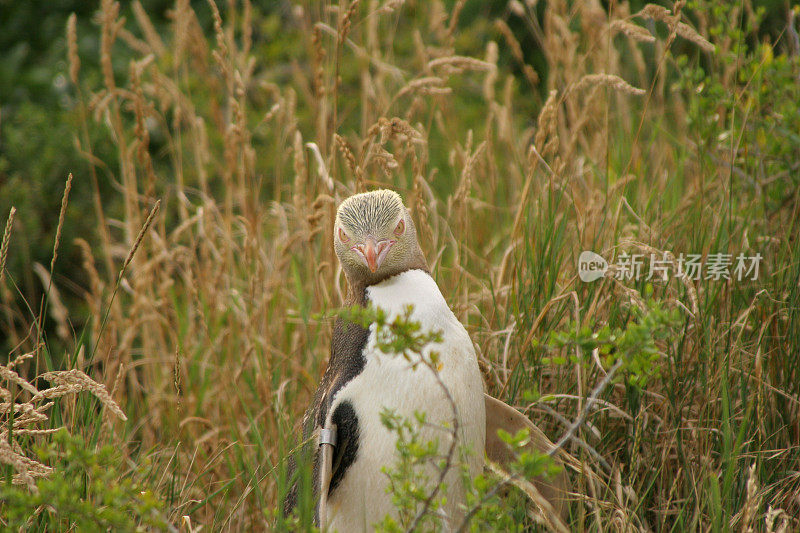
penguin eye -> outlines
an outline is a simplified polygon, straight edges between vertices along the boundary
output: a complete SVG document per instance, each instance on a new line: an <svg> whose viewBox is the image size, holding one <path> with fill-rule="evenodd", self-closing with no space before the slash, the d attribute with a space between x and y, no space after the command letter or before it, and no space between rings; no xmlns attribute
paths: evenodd
<svg viewBox="0 0 800 533"><path fill-rule="evenodd" d="M346 233L340 228L338 230L338 234L339 238L343 243L347 243L350 239Z"/></svg>
<svg viewBox="0 0 800 533"><path fill-rule="evenodd" d="M405 224L403 219L401 219L394 230L394 234L399 237L399 236L403 234L405 229Z"/></svg>

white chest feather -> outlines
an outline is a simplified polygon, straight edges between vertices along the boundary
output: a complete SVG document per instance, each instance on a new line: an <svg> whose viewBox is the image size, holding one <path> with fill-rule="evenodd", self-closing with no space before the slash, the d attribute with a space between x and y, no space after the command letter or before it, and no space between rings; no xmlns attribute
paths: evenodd
<svg viewBox="0 0 800 533"><path fill-rule="evenodd" d="M412 418L415 412L425 412L430 424L421 430L423 440L438 439L441 454L445 454L450 444L449 432L439 426L452 423L454 412L432 370L424 365L414 365L400 355L382 353L375 345L375 328L373 324L364 352L366 363L362 372L339 390L334 399L329 414L342 401L350 402L358 419L359 447L355 461L350 466L329 501L328 524L331 530L348 531L372 530L371 526L393 510L390 496L386 490L388 478L380 471L383 466L391 468L396 462L395 448L396 436L382 425L379 415L383 409L389 409L406 418ZM367 297L371 304L385 310L390 318L403 313L409 304L413 306L411 320L421 323L423 331L441 331L442 342L428 345L422 353L425 358L432 349L438 353L440 363L438 375L455 403L459 426L459 447L467 447L471 452L466 459L471 475L479 473L483 463L485 436L485 418L482 380L473 346L467 332L449 308L434 280L424 271L411 270L368 288ZM446 512L456 526L462 513L459 507L464 500L457 469L449 471L445 481L448 487ZM436 472L431 470L429 477L436 480Z"/></svg>

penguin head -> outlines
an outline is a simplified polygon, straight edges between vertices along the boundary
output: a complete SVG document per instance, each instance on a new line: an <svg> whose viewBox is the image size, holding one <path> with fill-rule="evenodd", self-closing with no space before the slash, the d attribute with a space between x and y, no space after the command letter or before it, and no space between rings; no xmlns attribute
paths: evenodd
<svg viewBox="0 0 800 533"><path fill-rule="evenodd" d="M349 280L362 282L367 286L409 269L418 268L422 260L422 268L426 268L412 219L400 196L394 191L383 189L354 195L346 199L339 205L334 226L334 245L336 253Z"/></svg>

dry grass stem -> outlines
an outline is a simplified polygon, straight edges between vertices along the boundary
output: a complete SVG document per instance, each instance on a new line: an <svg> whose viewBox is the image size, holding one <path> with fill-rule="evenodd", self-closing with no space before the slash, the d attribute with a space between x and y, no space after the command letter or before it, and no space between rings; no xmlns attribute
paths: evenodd
<svg viewBox="0 0 800 533"><path fill-rule="evenodd" d="M43 289L47 292L47 305L51 315L57 324L56 328L56 332L59 338L66 342L72 338L68 317L68 311L62 300L59 289L53 284L52 275L52 264L50 272L41 263L34 263L33 268L34 271L41 281Z"/></svg>
<svg viewBox="0 0 800 533"><path fill-rule="evenodd" d="M78 50L76 23L77 16L73 13L68 17L67 30L68 59L69 69L69 75L73 85L77 86L81 62Z"/></svg>
<svg viewBox="0 0 800 533"><path fill-rule="evenodd" d="M16 209L12 206L10 210L4 230L2 240L0 244L0 285L3 284L5 277L5 269L7 260L9 243L10 242L11 230L13 226L13 222L16 211Z"/></svg>
<svg viewBox="0 0 800 533"><path fill-rule="evenodd" d="M159 198L156 202L145 221L128 253L118 274L118 282L121 280L127 268L130 264L140 245L145 234L146 234L159 210L162 201Z"/></svg>
<svg viewBox="0 0 800 533"><path fill-rule="evenodd" d="M647 29L622 19L614 20L610 25L610 30L623 33L635 41L651 43L655 42L655 38Z"/></svg>
<svg viewBox="0 0 800 533"><path fill-rule="evenodd" d="M461 56L450 56L430 60L427 66L431 71L439 67L451 67L482 71L492 71L497 67L491 63L471 57Z"/></svg>
<svg viewBox="0 0 800 533"><path fill-rule="evenodd" d="M602 74L589 74L582 77L577 84L572 87L572 91L576 92L586 88L598 86L605 86L622 93L640 96L645 95L646 91L642 89L634 87L618 76L611 74L600 73Z"/></svg>
<svg viewBox="0 0 800 533"><path fill-rule="evenodd" d="M669 10L662 6L654 4L648 4L633 16L646 17L663 22L669 26L671 30L677 32L678 35L696 44L706 52L714 52L715 48L708 40L703 37L695 30L686 24L679 21L680 15L674 14Z"/></svg>
<svg viewBox="0 0 800 533"><path fill-rule="evenodd" d="M62 199L54 243L53 252L50 267L50 273L52 275L58 254L59 244L60 246L61 237L69 196L71 190L73 177L72 173L70 173L67 179Z"/></svg>

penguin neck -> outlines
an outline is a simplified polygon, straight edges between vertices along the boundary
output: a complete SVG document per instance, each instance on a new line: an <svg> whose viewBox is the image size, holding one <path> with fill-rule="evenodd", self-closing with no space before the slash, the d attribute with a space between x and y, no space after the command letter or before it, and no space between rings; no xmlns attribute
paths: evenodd
<svg viewBox="0 0 800 533"><path fill-rule="evenodd" d="M420 270L431 274L424 256L418 247L411 261L401 270L386 273L368 280L362 277L353 276L345 270L345 274L348 284L348 292L345 304L347 306L366 306L367 302L367 288L410 270Z"/></svg>

